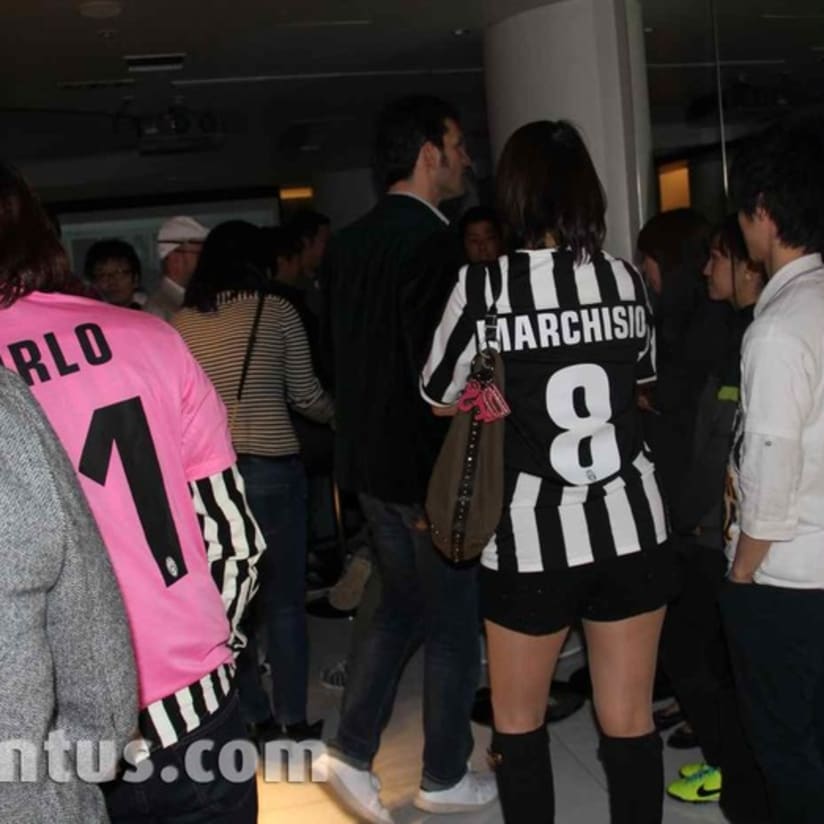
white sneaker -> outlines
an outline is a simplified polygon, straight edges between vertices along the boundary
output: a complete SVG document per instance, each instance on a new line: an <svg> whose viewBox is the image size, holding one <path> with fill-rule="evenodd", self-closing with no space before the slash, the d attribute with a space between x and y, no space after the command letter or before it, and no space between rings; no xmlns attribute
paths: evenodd
<svg viewBox="0 0 824 824"><path fill-rule="evenodd" d="M474 810L489 804L497 798L498 792L494 774L490 772L477 773L468 771L462 779L454 786L445 790L433 791L420 790L413 803L418 809L437 814L466 812Z"/></svg>
<svg viewBox="0 0 824 824"><path fill-rule="evenodd" d="M375 824L396 824L388 809L381 802L379 796L381 786L377 777L371 771L354 768L342 760L327 752L319 757L315 763L315 774L326 777L327 782L334 792L335 796L340 803L361 820Z"/></svg>

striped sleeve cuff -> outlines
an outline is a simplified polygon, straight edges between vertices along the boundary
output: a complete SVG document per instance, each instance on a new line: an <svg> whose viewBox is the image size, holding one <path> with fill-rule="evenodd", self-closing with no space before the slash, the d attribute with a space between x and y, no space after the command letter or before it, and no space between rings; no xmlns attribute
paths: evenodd
<svg viewBox="0 0 824 824"><path fill-rule="evenodd" d="M262 534L246 500L244 482L235 465L221 473L196 481L190 485L194 505L203 536L212 576L221 594L232 633L229 645L236 651L244 647L246 640L239 627L247 605L257 590L257 563L266 546Z"/></svg>

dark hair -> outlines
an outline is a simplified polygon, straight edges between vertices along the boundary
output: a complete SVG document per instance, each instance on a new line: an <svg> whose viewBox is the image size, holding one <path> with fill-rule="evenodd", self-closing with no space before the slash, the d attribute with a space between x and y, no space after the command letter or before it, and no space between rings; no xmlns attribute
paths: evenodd
<svg viewBox="0 0 824 824"><path fill-rule="evenodd" d="M314 240L321 228L326 226L330 226L331 222L329 217L323 214L313 210L299 210L289 221L286 228L297 238L301 241L305 240L310 241Z"/></svg>
<svg viewBox="0 0 824 824"><path fill-rule="evenodd" d="M552 234L558 246L569 247L578 262L600 251L606 231L604 219L606 204L604 192L586 147L577 130L567 121L534 121L518 129L507 141L498 165L497 188L498 210L514 244L541 247L548 232Z"/></svg>
<svg viewBox="0 0 824 824"><path fill-rule="evenodd" d="M737 214L731 214L726 217L716 229L712 237L712 247L717 248L721 253L730 258L733 263L740 262L746 263L750 269L760 274L762 283L766 283L766 271L763 264L752 260L749 255L744 235L741 229Z"/></svg>
<svg viewBox="0 0 824 824"><path fill-rule="evenodd" d="M0 161L0 307L11 306L18 298L36 290L47 292L61 291L76 292L77 286L66 254L39 200L23 178L16 170Z"/></svg>
<svg viewBox="0 0 824 824"><path fill-rule="evenodd" d="M378 185L386 189L399 181L408 179L412 174L421 149L428 141L443 150L443 137L447 130L447 118L459 123L457 111L448 103L434 96L417 95L397 99L384 108L377 120L374 155L374 169Z"/></svg>
<svg viewBox="0 0 824 824"><path fill-rule="evenodd" d="M713 233L711 245L736 262L746 262L755 267L755 263L750 259L745 239L738 220L737 214L731 214L726 217Z"/></svg>
<svg viewBox="0 0 824 824"><path fill-rule="evenodd" d="M681 208L659 213L648 220L639 233L637 243L638 250L644 255L653 259L658 265L662 274L662 281L666 281L668 273L687 267L693 269L698 273L703 269L709 254L709 244L712 232L709 222L697 212L688 208Z"/></svg>
<svg viewBox="0 0 824 824"><path fill-rule="evenodd" d="M824 164L824 117L818 114L785 119L741 146L736 154L731 171L731 202L736 210L751 217L759 207L764 208L776 226L778 237L785 246L809 252L822 250L824 246L824 223L820 218Z"/></svg>
<svg viewBox="0 0 824 824"><path fill-rule="evenodd" d="M261 251L261 259L265 266L270 266L274 274L277 268L277 259L281 257L290 258L300 254L303 248L301 238L288 227L277 226L275 227L266 227L259 229L259 243Z"/></svg>
<svg viewBox="0 0 824 824"><path fill-rule="evenodd" d="M222 292L234 294L243 291L258 291L263 288L264 278L260 229L252 224L241 220L223 222L210 231L203 245L197 265L185 293L183 305L203 312L214 311L217 306L217 295Z"/></svg>
<svg viewBox="0 0 824 824"><path fill-rule="evenodd" d="M499 219L497 213L494 208L482 205L478 205L467 210L462 216L459 223L459 233L460 237L464 238L469 226L483 222L488 222L492 224L496 231L500 233L501 228Z"/></svg>
<svg viewBox="0 0 824 824"><path fill-rule="evenodd" d="M111 260L121 260L126 262L131 270L135 281L139 281L142 271L140 260L131 244L119 239L106 239L94 243L87 251L84 264L84 274L88 280L93 281L95 268L101 263Z"/></svg>
<svg viewBox="0 0 824 824"><path fill-rule="evenodd" d="M711 225L702 215L690 209L677 209L657 214L646 223L639 234L637 245L640 252L658 263L661 275L661 295L653 297L660 358L664 362L681 346L696 312L708 302L705 280L702 273L710 254Z"/></svg>

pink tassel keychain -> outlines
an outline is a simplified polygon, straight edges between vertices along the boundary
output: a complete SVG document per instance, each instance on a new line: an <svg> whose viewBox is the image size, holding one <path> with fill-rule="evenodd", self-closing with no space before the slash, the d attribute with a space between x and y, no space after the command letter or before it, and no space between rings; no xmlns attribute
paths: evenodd
<svg viewBox="0 0 824 824"><path fill-rule="evenodd" d="M468 381L458 402L458 409L462 412L469 412L475 408L475 418L482 423L489 423L504 418L512 412L507 402L493 380L493 370L481 368L473 373Z"/></svg>

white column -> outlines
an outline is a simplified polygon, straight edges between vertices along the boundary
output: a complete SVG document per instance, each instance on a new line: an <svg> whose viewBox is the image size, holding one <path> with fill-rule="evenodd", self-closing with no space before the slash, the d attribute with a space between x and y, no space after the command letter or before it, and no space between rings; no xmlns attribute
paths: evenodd
<svg viewBox="0 0 824 824"><path fill-rule="evenodd" d="M606 250L631 260L639 227L649 217L653 194L651 140L640 0L561 0L521 13L490 26L485 33L485 67L487 98L493 154L497 159L508 137L520 126L536 119L568 119L579 129L589 149L608 198Z"/></svg>

